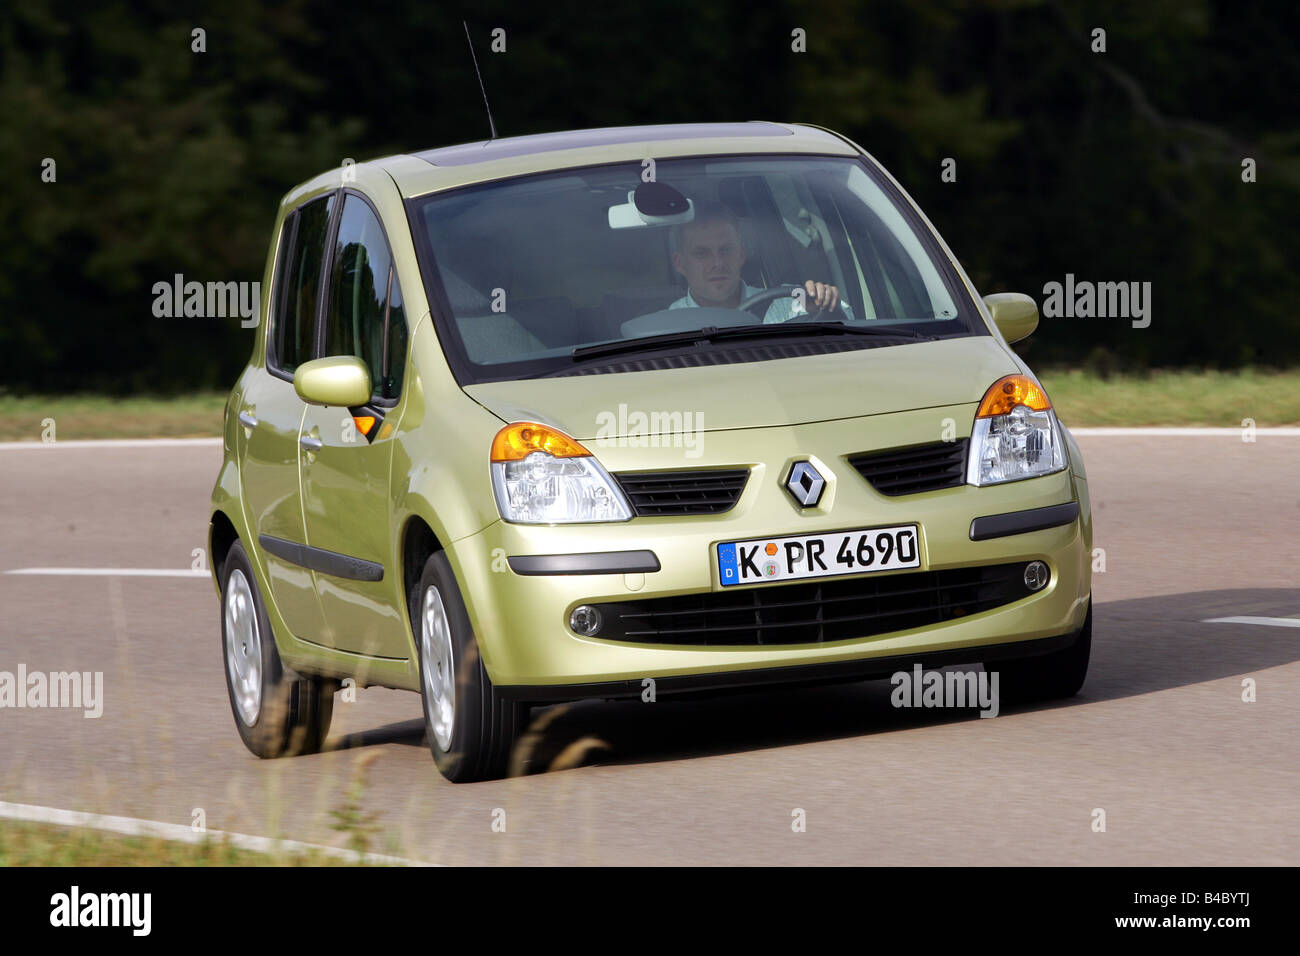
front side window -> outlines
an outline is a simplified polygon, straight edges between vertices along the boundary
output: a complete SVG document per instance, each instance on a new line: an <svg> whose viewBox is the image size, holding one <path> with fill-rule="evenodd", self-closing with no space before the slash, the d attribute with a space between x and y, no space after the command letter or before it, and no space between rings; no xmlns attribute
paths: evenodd
<svg viewBox="0 0 1300 956"><path fill-rule="evenodd" d="M325 355L353 355L361 359L370 370L373 399L383 401L395 400L400 394L406 349L406 326L400 288L385 235L377 217L369 204L358 195L348 194L345 198L332 257L331 275L325 325Z"/></svg>
<svg viewBox="0 0 1300 956"><path fill-rule="evenodd" d="M725 340L743 350L757 340L796 341L803 347L881 347L930 338L988 334L958 276L927 227L890 183L860 159L823 156L722 156L658 161L654 188L643 187L641 163L613 164L510 179L429 195L407 205L431 300L443 304L434 312L440 340L460 383L616 370L609 359L700 349L690 331L726 328ZM811 333L797 327L805 322L846 327ZM835 289L820 303L808 289ZM680 345L662 341L675 333L685 338ZM726 349L714 335L707 348Z"/></svg>
<svg viewBox="0 0 1300 956"><path fill-rule="evenodd" d="M291 373L301 364L312 358L319 285L330 217L335 198L331 195L305 204L286 223L288 246L281 280L281 302L271 325L272 364L283 372Z"/></svg>

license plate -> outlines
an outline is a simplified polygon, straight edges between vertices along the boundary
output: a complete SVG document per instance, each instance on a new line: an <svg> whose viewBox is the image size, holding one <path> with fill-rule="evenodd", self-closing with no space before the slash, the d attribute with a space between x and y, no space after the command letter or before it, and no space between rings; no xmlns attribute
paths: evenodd
<svg viewBox="0 0 1300 956"><path fill-rule="evenodd" d="M720 543L715 546L720 584L727 586L914 568L920 566L916 525L899 526Z"/></svg>

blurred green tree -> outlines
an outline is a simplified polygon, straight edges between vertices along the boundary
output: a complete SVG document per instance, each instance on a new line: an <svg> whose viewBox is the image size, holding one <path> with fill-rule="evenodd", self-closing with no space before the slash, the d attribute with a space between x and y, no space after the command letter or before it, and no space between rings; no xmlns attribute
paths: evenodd
<svg viewBox="0 0 1300 956"><path fill-rule="evenodd" d="M222 3L111 2L92 9L64 0L13 0L0 11L0 160L9 174L0 197L4 268L0 268L0 389L139 391L226 387L246 359L251 336L236 320L154 318L152 285L179 273L196 280L260 280L277 201L290 186L339 162L483 138L488 129L460 21L468 18L500 135L622 124L769 118L830 126L855 139L892 170L946 237L982 293L1018 289L1041 299L1043 285L1072 271L1079 279L1153 282L1153 325L1135 330L1123 319L1046 319L1024 348L1033 361L1076 364L1092 353L1121 366L1291 364L1300 359L1299 277L1291 247L1300 201L1300 128L1294 102L1300 79L1300 6L1263 0L1154 0L1139 6L1104 0L1065 4L1044 0L815 0L769 4L660 0L652 5L399 3L346 9L318 0L291 0L272 9L250 0ZM505 29L506 53L490 52L491 30ZM45 157L57 161L57 182L40 180ZM1258 182L1241 181L1245 157L1256 160ZM1106 29L1106 53L1092 52L1092 30ZM940 180L945 158L956 160L956 182ZM190 49L195 28L205 29L206 52ZM792 50L793 30L803 30L807 52Z"/></svg>

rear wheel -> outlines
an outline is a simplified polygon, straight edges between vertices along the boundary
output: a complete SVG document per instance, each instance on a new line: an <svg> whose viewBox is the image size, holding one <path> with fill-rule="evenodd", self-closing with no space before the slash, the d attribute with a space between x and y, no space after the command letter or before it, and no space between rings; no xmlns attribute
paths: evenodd
<svg viewBox="0 0 1300 956"><path fill-rule="evenodd" d="M1080 690L1086 678L1090 657L1092 626L1092 608L1090 600L1085 621L1074 642L1066 648L1046 654L1027 658L986 662L985 670L999 673L999 698L1007 703L1028 703L1073 697Z"/></svg>
<svg viewBox="0 0 1300 956"><path fill-rule="evenodd" d="M333 685L321 679L297 675L283 666L254 574L242 543L237 540L231 547L222 569L222 636L227 686L237 730L248 749L262 759L319 752L332 718Z"/></svg>
<svg viewBox="0 0 1300 956"><path fill-rule="evenodd" d="M504 699L496 692L483 664L464 603L444 552L435 553L427 559L418 587L410 594L410 614L418 651L422 697L428 741L437 767L453 783L502 777L527 715L526 705Z"/></svg>

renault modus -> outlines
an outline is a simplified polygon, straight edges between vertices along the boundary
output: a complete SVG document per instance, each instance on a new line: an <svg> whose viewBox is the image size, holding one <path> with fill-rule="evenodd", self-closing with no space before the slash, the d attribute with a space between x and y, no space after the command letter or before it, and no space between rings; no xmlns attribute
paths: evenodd
<svg viewBox="0 0 1300 956"><path fill-rule="evenodd" d="M236 727L250 751L265 758L320 749L341 681L419 691L435 763L454 782L505 774L531 706L575 699L639 697L875 678L921 665L979 663L998 672L1004 701L1070 697L1083 684L1089 661L1091 513L1082 456L1038 381L1008 345L1037 327L1035 302L1011 292L982 298L928 220L875 159L844 137L814 127L755 122L608 129L506 138L381 159L326 172L287 193L276 220L254 350L226 405L223 464L212 497L210 553L220 601L225 670Z"/></svg>

